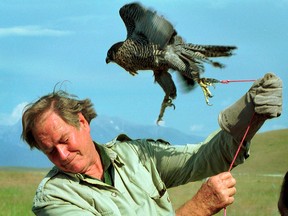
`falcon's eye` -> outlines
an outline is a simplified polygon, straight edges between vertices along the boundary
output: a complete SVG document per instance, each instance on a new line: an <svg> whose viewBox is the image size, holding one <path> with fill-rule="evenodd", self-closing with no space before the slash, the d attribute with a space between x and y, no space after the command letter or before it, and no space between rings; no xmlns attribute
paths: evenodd
<svg viewBox="0 0 288 216"><path fill-rule="evenodd" d="M108 56L111 60L112 59L114 55L113 56L113 52L114 51L110 50L108 52Z"/></svg>

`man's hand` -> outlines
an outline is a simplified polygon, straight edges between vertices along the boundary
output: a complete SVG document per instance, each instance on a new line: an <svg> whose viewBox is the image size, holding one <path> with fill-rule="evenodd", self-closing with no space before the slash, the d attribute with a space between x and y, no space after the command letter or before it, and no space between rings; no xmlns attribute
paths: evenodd
<svg viewBox="0 0 288 216"><path fill-rule="evenodd" d="M255 108L255 112L268 118L280 117L282 110L282 80L274 74L272 73L267 73L263 78L256 81L253 85L249 91L254 103Z"/></svg>
<svg viewBox="0 0 288 216"><path fill-rule="evenodd" d="M177 208L176 215L179 216L184 216L189 215L198 216L206 216L215 214L227 206L234 202L234 196L236 192L236 188L235 187L236 181L233 177L230 172L224 172L217 175L210 177L201 187L194 197L178 209Z"/></svg>

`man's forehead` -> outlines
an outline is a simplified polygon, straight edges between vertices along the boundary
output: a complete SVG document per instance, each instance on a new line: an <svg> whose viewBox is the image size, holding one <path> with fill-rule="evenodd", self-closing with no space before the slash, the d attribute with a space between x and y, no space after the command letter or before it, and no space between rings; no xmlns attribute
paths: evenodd
<svg viewBox="0 0 288 216"><path fill-rule="evenodd" d="M48 110L44 112L37 116L37 118L35 120L35 125L42 125L45 121L46 123L46 120L50 117L55 114L56 116L56 113L55 112L51 110Z"/></svg>
<svg viewBox="0 0 288 216"><path fill-rule="evenodd" d="M35 126L33 129L33 135L36 141L42 150L43 151L51 145L59 139L62 135L63 130L62 132L63 125L62 123L58 121L62 119L54 112L48 111L50 112L43 113L41 117L39 118L35 124Z"/></svg>
<svg viewBox="0 0 288 216"><path fill-rule="evenodd" d="M62 119L54 112L52 111L47 111L38 117L35 122L33 130L34 135L41 136L41 137L46 136L52 133L53 132L59 131L59 128L60 130L62 126L61 122L58 121Z"/></svg>

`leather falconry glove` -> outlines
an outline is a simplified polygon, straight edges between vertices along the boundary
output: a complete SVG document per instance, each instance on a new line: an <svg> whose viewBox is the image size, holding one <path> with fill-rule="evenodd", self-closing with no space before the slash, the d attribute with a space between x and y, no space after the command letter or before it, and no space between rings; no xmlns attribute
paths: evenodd
<svg viewBox="0 0 288 216"><path fill-rule="evenodd" d="M250 141L267 119L275 118L280 116L282 111L282 80L273 73L267 73L264 77L254 82L254 83L247 93L243 96L235 103L223 111L220 112L218 120L220 127L224 130L231 134L237 141L241 141L255 111L255 114L251 123L250 128L245 140Z"/></svg>

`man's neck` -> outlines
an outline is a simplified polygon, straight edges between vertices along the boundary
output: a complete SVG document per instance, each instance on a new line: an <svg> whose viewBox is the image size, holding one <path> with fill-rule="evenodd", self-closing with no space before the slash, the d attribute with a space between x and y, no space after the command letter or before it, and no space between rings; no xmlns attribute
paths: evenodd
<svg viewBox="0 0 288 216"><path fill-rule="evenodd" d="M102 164L101 159L99 152L95 149L95 151L94 158L96 159L92 161L94 161L90 166L85 174L92 177L102 180L103 180L104 173L104 169Z"/></svg>

